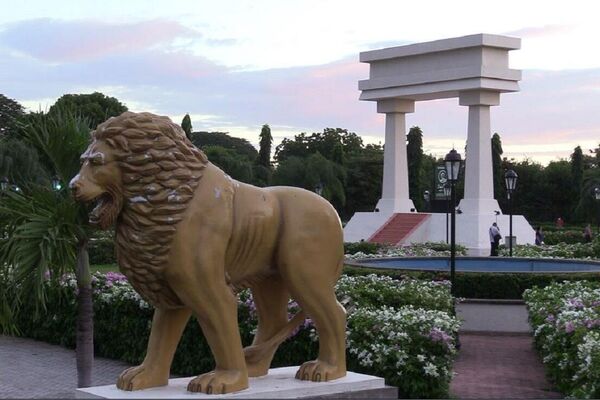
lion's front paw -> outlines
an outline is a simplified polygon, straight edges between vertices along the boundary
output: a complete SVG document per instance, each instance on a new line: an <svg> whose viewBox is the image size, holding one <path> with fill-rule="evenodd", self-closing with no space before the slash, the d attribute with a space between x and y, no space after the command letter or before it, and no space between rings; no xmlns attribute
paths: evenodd
<svg viewBox="0 0 600 400"><path fill-rule="evenodd" d="M146 367L143 364L138 366L129 368L122 372L117 381L117 388L128 391L139 390L154 387L167 385L169 376L163 373L161 374L157 373Z"/></svg>
<svg viewBox="0 0 600 400"><path fill-rule="evenodd" d="M187 390L191 392L200 392L208 394L223 394L242 390L248 388L248 377L246 371L230 370L217 370L203 374L191 380L188 385Z"/></svg>
<svg viewBox="0 0 600 400"><path fill-rule="evenodd" d="M298 370L295 377L297 379L316 382L329 381L342 377L346 375L346 369L342 366L333 365L317 359L317 360L305 362Z"/></svg>

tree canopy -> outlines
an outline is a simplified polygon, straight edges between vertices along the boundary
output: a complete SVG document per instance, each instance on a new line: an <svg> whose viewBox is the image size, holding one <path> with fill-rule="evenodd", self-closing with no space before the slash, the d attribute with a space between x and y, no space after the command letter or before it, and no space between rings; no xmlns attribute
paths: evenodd
<svg viewBox="0 0 600 400"><path fill-rule="evenodd" d="M24 114L24 110L21 104L20 104L14 100L7 97L0 93L0 138L3 137L15 134L18 125L18 121Z"/></svg>
<svg viewBox="0 0 600 400"><path fill-rule="evenodd" d="M50 107L48 114L52 115L60 110L63 112L67 111L79 116L88 120L92 129L110 117L117 116L128 110L127 107L114 97L109 97L99 92L95 92L90 94L66 94L62 96L56 101L54 105Z"/></svg>

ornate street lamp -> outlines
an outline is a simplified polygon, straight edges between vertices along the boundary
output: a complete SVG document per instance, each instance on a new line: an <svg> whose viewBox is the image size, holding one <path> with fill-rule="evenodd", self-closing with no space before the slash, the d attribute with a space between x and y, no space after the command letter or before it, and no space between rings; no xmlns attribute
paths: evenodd
<svg viewBox="0 0 600 400"><path fill-rule="evenodd" d="M0 179L0 189L1 191L5 191L8 189L9 185L9 181L7 177L5 176Z"/></svg>
<svg viewBox="0 0 600 400"><path fill-rule="evenodd" d="M62 188L62 184L60 180L57 176L54 176L51 182L53 190L58 191L60 191Z"/></svg>
<svg viewBox="0 0 600 400"><path fill-rule="evenodd" d="M456 202L456 192L455 187L457 182L459 181L462 161L459 153L453 148L445 157L444 162L448 181L450 184L451 202L452 206L451 213L451 249L450 266L451 292L453 296L456 296L455 281L455 249L456 251L455 235L456 231L455 226L456 210L455 206Z"/></svg>
<svg viewBox="0 0 600 400"><path fill-rule="evenodd" d="M511 258L513 255L513 241L512 224L513 202L513 194L516 189L518 179L518 175L513 169L506 171L505 176L505 181L507 196L509 204L509 254Z"/></svg>
<svg viewBox="0 0 600 400"><path fill-rule="evenodd" d="M598 202L600 202L600 187L595 187L593 191L594 197L594 199ZM597 218L597 230L599 235L600 235L600 212Z"/></svg>
<svg viewBox="0 0 600 400"><path fill-rule="evenodd" d="M450 202L451 190L451 186L449 182L445 182L443 189L444 191L444 195L446 199L446 242L448 245L449 241L449 220Z"/></svg>

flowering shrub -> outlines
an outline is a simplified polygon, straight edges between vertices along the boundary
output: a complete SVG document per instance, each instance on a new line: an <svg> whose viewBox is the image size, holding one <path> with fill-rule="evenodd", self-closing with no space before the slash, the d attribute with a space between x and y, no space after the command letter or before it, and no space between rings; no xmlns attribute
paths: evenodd
<svg viewBox="0 0 600 400"><path fill-rule="evenodd" d="M453 299L449 296L450 286L449 281L424 281L412 279L398 280L388 276L381 276L373 274L363 276L342 276L337 284L336 291L339 298L350 297L356 307L360 308L377 307L384 304L388 306L397 308L407 305L432 310L438 310L451 313L453 308Z"/></svg>
<svg viewBox="0 0 600 400"><path fill-rule="evenodd" d="M577 398L600 398L600 286L599 282L578 281L572 282L555 283L542 289L536 288L525 291L524 298L528 306L536 343L550 374L562 392Z"/></svg>
<svg viewBox="0 0 600 400"><path fill-rule="evenodd" d="M452 360L455 354L455 340L459 324L456 318L451 316L452 300L447 282L401 281L372 275L363 277L342 277L337 287L340 300L350 299L347 328L348 369L385 377L388 385L398 386L402 397L446 397L451 374ZM153 310L130 286L123 275L117 273L97 274L93 276L95 355L119 359L131 363L138 363L143 360L149 335ZM37 318L25 307L17 317L17 326L23 336L75 347L76 283L73 276L68 275L59 280L49 280L47 310ZM210 350L197 323L190 321L179 344L172 367L172 373L179 375L194 375L211 370L214 366ZM307 360L315 358L318 352L316 332L308 318L295 333L294 339L282 343L271 366L298 365ZM249 290L239 293L238 319L243 345L250 345L256 328L256 309ZM289 303L290 317L298 311L298 305L293 301Z"/></svg>
<svg viewBox="0 0 600 400"><path fill-rule="evenodd" d="M450 256L450 249L448 244L441 242L439 243L431 242L425 243L414 243L410 245L397 247L393 246L382 246L367 253L362 251L357 251L353 253L347 253L345 258L349 259L376 258L383 257L446 257ZM459 245L456 248L456 255L466 255L466 248ZM350 247L346 246L346 250Z"/></svg>
<svg viewBox="0 0 600 400"><path fill-rule="evenodd" d="M349 330L347 334L348 352L358 363L357 370L368 372L375 368L386 380L400 387L400 392L412 396L430 398L447 397L449 383L452 377L451 367L453 358L456 353L455 340L459 327L459 322L449 314L441 311L420 309L412 306L405 306L398 308L384 306L376 309L361 308L350 314L348 320Z"/></svg>
<svg viewBox="0 0 600 400"><path fill-rule="evenodd" d="M535 245L519 245L513 248L513 255L517 257L540 258L554 258L577 259L600 259L600 241L596 241L591 243L576 243L572 244L560 243L553 245L533 246ZM500 256L509 256L509 249L504 247L500 249Z"/></svg>

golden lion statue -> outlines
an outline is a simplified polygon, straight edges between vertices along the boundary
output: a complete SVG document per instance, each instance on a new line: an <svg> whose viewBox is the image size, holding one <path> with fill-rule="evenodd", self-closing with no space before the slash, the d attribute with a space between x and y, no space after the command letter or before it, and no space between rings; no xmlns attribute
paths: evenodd
<svg viewBox="0 0 600 400"><path fill-rule="evenodd" d="M248 387L248 378L266 375L277 346L308 316L314 321L320 341L318 359L303 363L296 375L297 380L326 381L345 376L345 311L335 298L334 287L343 267L343 234L338 214L325 199L309 191L291 187L260 188L235 181L207 160L206 156L187 139L182 129L168 118L146 113L126 112L99 125L92 135L92 142L81 157L82 168L69 184L77 201L98 201L89 218L90 223L104 230L115 225L117 257L120 268L137 292L155 308L146 356L141 365L125 370L118 379L117 387L126 390L136 390L168 384L170 368L178 342L191 315L196 316L216 361L216 370L193 378L187 387L190 392L223 393L238 391ZM242 288L251 288L258 314L258 329L252 345L243 350L237 322L237 303L234 292ZM287 306L291 295L303 309L288 322Z"/></svg>

